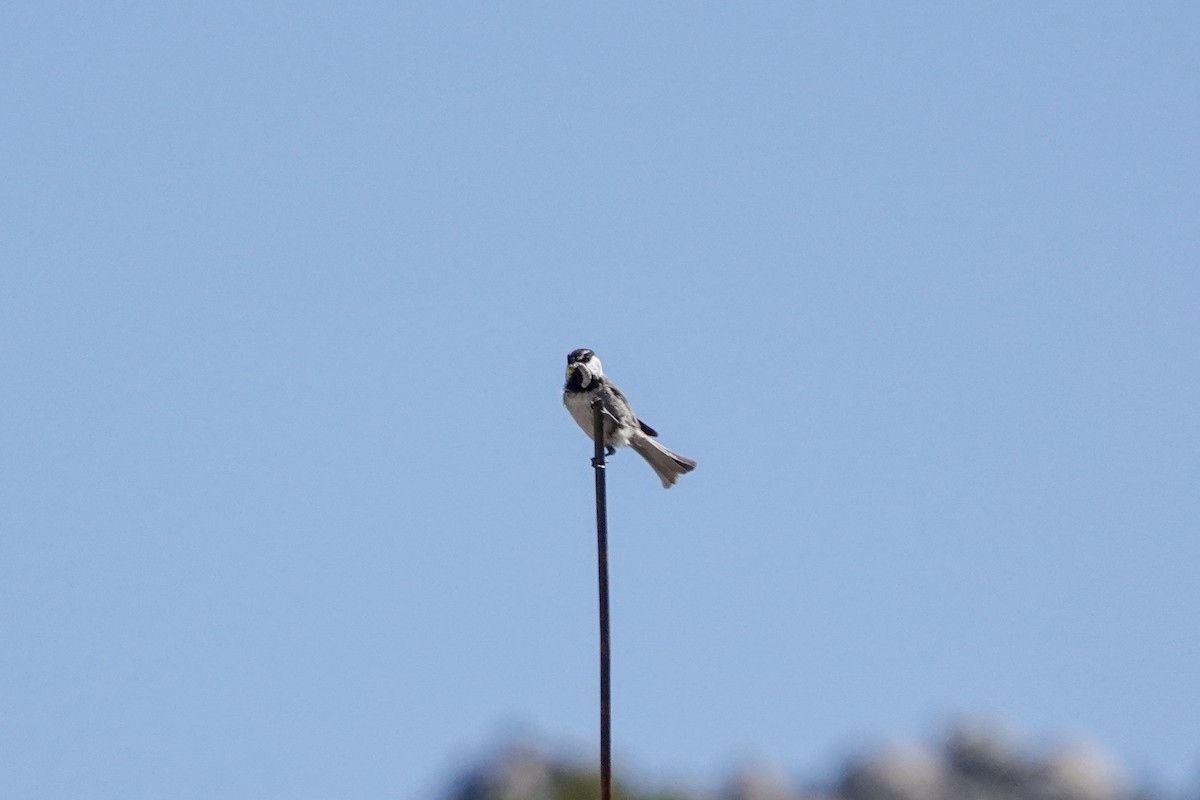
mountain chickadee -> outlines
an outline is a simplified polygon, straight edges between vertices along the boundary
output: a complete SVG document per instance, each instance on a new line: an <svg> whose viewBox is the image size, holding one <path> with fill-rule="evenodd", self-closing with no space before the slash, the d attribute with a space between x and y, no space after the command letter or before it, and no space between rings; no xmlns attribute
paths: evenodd
<svg viewBox="0 0 1200 800"><path fill-rule="evenodd" d="M592 402L598 396L603 399L603 413L604 444L610 456L615 452L614 447L630 446L643 457L659 477L664 488L670 488L682 474L692 471L696 466L696 462L673 452L656 441L657 432L637 418L630 404L622 393L604 374L600 359L589 349L576 349L567 356L566 381L563 394L564 404L580 427L592 438L594 430Z"/></svg>

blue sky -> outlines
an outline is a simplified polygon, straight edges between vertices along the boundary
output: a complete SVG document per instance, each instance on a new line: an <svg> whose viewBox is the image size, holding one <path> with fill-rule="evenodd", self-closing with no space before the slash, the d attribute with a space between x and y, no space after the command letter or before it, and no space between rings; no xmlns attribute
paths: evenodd
<svg viewBox="0 0 1200 800"><path fill-rule="evenodd" d="M595 741L595 601L590 446L559 404L565 353L591 346L664 441L701 464L668 493L628 450L610 468L616 753L623 767L655 779L713 780L740 758L764 758L809 775L875 737L923 736L959 712L1003 720L1036 739L1097 742L1138 779L1194 786L1200 743L1200 537L1200 155L1200 13L1194 3L816 4L440 4L345 3L73 4L12 5L0 14L1 265L0 391L0 770L8 796L23 798L422 798L515 730L590 754Z"/></svg>

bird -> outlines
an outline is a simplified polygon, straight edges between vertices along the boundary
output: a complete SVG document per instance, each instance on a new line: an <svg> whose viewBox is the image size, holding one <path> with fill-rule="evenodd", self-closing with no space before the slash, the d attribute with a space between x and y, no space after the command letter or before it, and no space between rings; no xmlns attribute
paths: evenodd
<svg viewBox="0 0 1200 800"><path fill-rule="evenodd" d="M646 461L658 476L664 488L670 488L680 476L695 469L697 462L672 451L656 441L657 431L638 418L626 397L605 375L601 361L591 349L579 348L567 355L566 381L563 392L563 402L570 414L590 438L594 438L592 402L597 397L602 399L604 445L608 455L614 455L616 447L629 446Z"/></svg>

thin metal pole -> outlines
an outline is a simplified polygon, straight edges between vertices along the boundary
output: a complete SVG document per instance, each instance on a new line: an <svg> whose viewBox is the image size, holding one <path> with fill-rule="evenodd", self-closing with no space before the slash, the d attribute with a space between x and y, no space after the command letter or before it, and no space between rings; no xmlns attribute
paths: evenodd
<svg viewBox="0 0 1200 800"><path fill-rule="evenodd" d="M607 536L606 479L602 400L598 398L592 402L593 422L593 436L595 447L592 463L595 470L599 604L600 649L600 800L611 800L611 700Z"/></svg>

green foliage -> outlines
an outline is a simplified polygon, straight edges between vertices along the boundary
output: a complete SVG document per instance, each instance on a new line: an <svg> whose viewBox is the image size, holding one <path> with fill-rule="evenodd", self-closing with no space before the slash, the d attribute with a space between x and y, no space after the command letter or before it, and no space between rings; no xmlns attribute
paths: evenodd
<svg viewBox="0 0 1200 800"><path fill-rule="evenodd" d="M599 800L599 776L597 771L560 769L555 776L552 800ZM613 800L694 800L686 795L660 792L640 793L632 791L628 786L619 781L614 781L612 788Z"/></svg>

